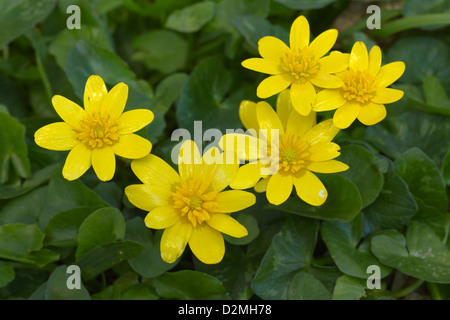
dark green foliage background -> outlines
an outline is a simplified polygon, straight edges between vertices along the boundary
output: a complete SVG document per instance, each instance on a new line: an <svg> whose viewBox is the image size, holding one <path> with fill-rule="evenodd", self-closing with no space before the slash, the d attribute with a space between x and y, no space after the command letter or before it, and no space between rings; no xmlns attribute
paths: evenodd
<svg viewBox="0 0 450 320"><path fill-rule="evenodd" d="M399 298L450 299L450 225L448 200L450 180L450 40L449 34L450 6L446 1L389 1L376 3L382 8L381 30L366 29L368 3L361 1L313 0L38 0L0 0L0 299L394 299ZM256 101L256 87L265 76L245 69L240 64L244 59L258 56L257 41L263 36L272 35L287 41L291 24L300 13L308 17L313 38L328 28L337 27L340 35L334 49L349 53L354 41L364 41L368 47L378 43L383 50L383 63L400 60L406 63L406 72L393 87L406 91L403 100L387 106L388 116L383 122L368 128L356 123L335 138L343 150L340 159L351 167L346 173L321 175L330 196L322 207L311 207L294 196L279 207L268 205L264 194L258 195L256 205L233 216L248 228L249 235L242 239L226 238L226 255L218 265L202 265L188 249L175 264L167 264L160 259L159 242L163 231L148 230L142 221L146 213L133 207L122 193L126 186L138 182L127 159L118 159L116 174L112 182L100 183L91 168L79 181L70 182L62 179L61 170L67 153L41 149L34 142L34 132L42 126L59 120L49 100L57 93L81 104L86 80L92 74L100 75L110 88L122 80L130 86L130 94L126 109L147 108L154 112L155 120L139 133L154 144L153 153L169 161L172 149L179 141L171 141L171 132L178 128L193 129L193 121L202 121L203 128L233 129L242 127L238 116L239 102L244 99ZM68 290L66 267L75 264L80 267L83 283L82 290ZM81 8L81 30L70 30L66 28L67 7L74 4ZM366 287L369 265L380 265L383 289L371 290ZM331 117L333 113L322 113L319 120ZM267 100L274 106L275 97Z"/></svg>

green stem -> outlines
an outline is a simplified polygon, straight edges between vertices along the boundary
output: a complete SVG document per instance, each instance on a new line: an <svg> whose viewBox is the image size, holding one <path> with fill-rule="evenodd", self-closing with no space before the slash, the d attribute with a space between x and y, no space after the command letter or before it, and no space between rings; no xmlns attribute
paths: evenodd
<svg viewBox="0 0 450 320"><path fill-rule="evenodd" d="M388 294L390 296L394 298L401 298L413 292L421 286L424 282L424 280L418 279L416 279L412 284L398 291L392 292Z"/></svg>
<svg viewBox="0 0 450 320"><path fill-rule="evenodd" d="M53 94L52 96L52 91L51 87L50 82L47 75L44 67L37 51L35 51L35 56L38 69L40 75L43 82L46 93L49 100L50 101L51 101Z"/></svg>
<svg viewBox="0 0 450 320"><path fill-rule="evenodd" d="M427 287L433 300L443 300L443 298L436 284L434 283L427 282Z"/></svg>

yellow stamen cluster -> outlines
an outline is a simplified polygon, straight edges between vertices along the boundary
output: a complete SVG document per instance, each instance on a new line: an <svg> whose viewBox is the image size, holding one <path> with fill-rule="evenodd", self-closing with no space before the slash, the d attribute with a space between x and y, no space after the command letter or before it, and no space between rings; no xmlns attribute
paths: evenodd
<svg viewBox="0 0 450 320"><path fill-rule="evenodd" d="M311 155L307 150L309 146L298 135L286 133L280 139L279 162L280 171L281 170L287 173L295 173L305 166L306 159Z"/></svg>
<svg viewBox="0 0 450 320"><path fill-rule="evenodd" d="M198 224L210 219L210 212L215 210L218 205L214 200L218 194L214 191L206 192L203 181L197 179L193 179L188 181L182 181L180 185L176 186L176 190L172 193L173 208L178 209L182 217L187 216L187 219L191 222L194 227Z"/></svg>
<svg viewBox="0 0 450 320"><path fill-rule="evenodd" d="M108 116L103 115L97 112L90 114L88 112L84 120L83 120L76 136L80 141L86 144L93 149L97 148L101 148L106 145L112 145L118 141L119 137L118 131L119 127L115 123L116 121Z"/></svg>
<svg viewBox="0 0 450 320"><path fill-rule="evenodd" d="M367 71L347 71L342 79L344 83L342 88L344 91L344 98L350 101L354 100L361 103L364 103L371 100L373 98L375 89L373 78Z"/></svg>
<svg viewBox="0 0 450 320"><path fill-rule="evenodd" d="M294 81L303 80L307 80L311 76L316 74L319 70L319 60L315 58L311 50L307 47L301 50L290 50L283 55L282 59L283 69L291 75Z"/></svg>

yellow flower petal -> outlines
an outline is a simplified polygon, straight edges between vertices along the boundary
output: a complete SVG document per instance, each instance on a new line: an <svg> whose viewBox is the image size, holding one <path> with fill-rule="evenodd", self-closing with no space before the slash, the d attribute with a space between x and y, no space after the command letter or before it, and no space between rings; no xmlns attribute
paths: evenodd
<svg viewBox="0 0 450 320"><path fill-rule="evenodd" d="M85 110L82 109L79 105L64 97L59 95L55 95L52 99L52 103L55 110L64 122L68 123L71 127L77 128L80 126L80 122L84 119Z"/></svg>
<svg viewBox="0 0 450 320"><path fill-rule="evenodd" d="M260 180L261 176L261 167L260 163L255 162L253 163L249 163L242 166L238 169L237 174L234 178L230 185L231 188L236 189L245 189L250 188L256 185L256 183Z"/></svg>
<svg viewBox="0 0 450 320"><path fill-rule="evenodd" d="M304 16L298 16L294 21L291 27L290 32L290 48L294 50L300 50L309 45L310 35L310 29L309 24L307 20Z"/></svg>
<svg viewBox="0 0 450 320"><path fill-rule="evenodd" d="M85 110L91 113L100 111L101 104L108 92L105 84L103 80L100 76L96 75L91 75L88 79L85 86L84 97L84 106Z"/></svg>
<svg viewBox="0 0 450 320"><path fill-rule="evenodd" d="M201 165L202 161L199 150L195 142L191 140L186 140L182 145L179 152L178 163L178 168L179 174L182 180L186 181L195 176L194 175L196 165Z"/></svg>
<svg viewBox="0 0 450 320"><path fill-rule="evenodd" d="M338 73L344 71L348 68L349 62L350 54L344 53L342 53L338 51L332 51L329 55L320 59L320 68L319 72L328 74L333 73Z"/></svg>
<svg viewBox="0 0 450 320"><path fill-rule="evenodd" d="M148 185L158 185L170 190L172 186L180 182L180 178L177 172L167 163L162 159L154 155L150 154L143 158L132 161L131 166L132 170L139 180Z"/></svg>
<svg viewBox="0 0 450 320"><path fill-rule="evenodd" d="M290 114L293 109L292 102L291 104L290 90L288 89L284 89L278 96L276 106L276 111L281 122L284 128L286 128L288 120Z"/></svg>
<svg viewBox="0 0 450 320"><path fill-rule="evenodd" d="M259 127L256 116L256 103L253 102L248 100L245 100L241 102L239 110L239 116L242 123L247 130L249 129L253 129L257 131L259 130Z"/></svg>
<svg viewBox="0 0 450 320"><path fill-rule="evenodd" d="M313 86L310 82L300 83L296 82L292 84L290 91L291 102L297 112L306 117L311 111L313 103L314 104L316 97L316 92Z"/></svg>
<svg viewBox="0 0 450 320"><path fill-rule="evenodd" d="M104 181L108 181L112 179L114 175L115 171L116 163L114 151L110 146L99 149L97 148L92 150L92 165L97 176L100 180Z"/></svg>
<svg viewBox="0 0 450 320"><path fill-rule="evenodd" d="M254 190L259 193L266 192L267 186L270 179L270 177L269 177L261 179L256 185L255 184Z"/></svg>
<svg viewBox="0 0 450 320"><path fill-rule="evenodd" d="M169 263L173 263L180 257L184 250L191 236L192 230L193 228L191 223L185 223L182 221L178 221L177 223L170 227L164 230L161 240L160 245L161 257L165 262Z"/></svg>
<svg viewBox="0 0 450 320"><path fill-rule="evenodd" d="M333 160L327 160L329 161L313 162L312 162L306 166L306 170L307 169L314 172L321 173L332 173L341 172L347 170L349 167L345 164L339 161Z"/></svg>
<svg viewBox="0 0 450 320"><path fill-rule="evenodd" d="M271 76L265 79L261 82L257 88L257 96L260 98L264 99L274 95L282 91L288 87L291 83L292 82L283 75L274 75L276 76Z"/></svg>
<svg viewBox="0 0 450 320"><path fill-rule="evenodd" d="M343 83L341 79L337 76L324 73L319 73L310 78L311 83L320 88L333 89L342 87Z"/></svg>
<svg viewBox="0 0 450 320"><path fill-rule="evenodd" d="M340 147L336 143L330 142L319 142L308 149L308 152L312 154L309 156L309 160L312 161L325 161L330 160L339 156L340 152L339 153Z"/></svg>
<svg viewBox="0 0 450 320"><path fill-rule="evenodd" d="M43 148L62 151L69 150L81 142L76 138L75 133L71 126L64 122L57 122L45 126L36 131L34 136L36 144Z"/></svg>
<svg viewBox="0 0 450 320"><path fill-rule="evenodd" d="M327 111L336 109L340 107L348 101L341 95L340 90L324 89L317 93L316 98L316 102L313 108L314 111Z"/></svg>
<svg viewBox="0 0 450 320"><path fill-rule="evenodd" d="M157 229L164 229L168 228L172 226L180 220L180 215L170 206L159 207L155 208L148 213L144 220L145 224L148 228Z"/></svg>
<svg viewBox="0 0 450 320"><path fill-rule="evenodd" d="M152 148L151 142L138 135L134 134L124 135L120 136L119 141L112 146L114 153L122 157L130 159L137 159L142 158L149 154Z"/></svg>
<svg viewBox="0 0 450 320"><path fill-rule="evenodd" d="M382 60L382 54L379 46L374 45L371 49L369 53L368 71L371 75L376 76L380 69L381 64Z"/></svg>
<svg viewBox="0 0 450 320"><path fill-rule="evenodd" d="M284 54L289 51L288 46L281 40L275 37L271 36L267 36L262 38L258 41L258 50L261 56L265 59L273 60L278 62Z"/></svg>
<svg viewBox="0 0 450 320"><path fill-rule="evenodd" d="M242 62L242 66L248 69L259 72L273 75L280 74L282 70L281 69L281 64L278 62L273 60L257 58L249 58L251 59L247 59Z"/></svg>
<svg viewBox="0 0 450 320"><path fill-rule="evenodd" d="M356 71L360 71L368 69L368 61L369 59L367 49L365 45L362 41L357 41L352 48L350 56L349 64L349 68L352 70Z"/></svg>
<svg viewBox="0 0 450 320"><path fill-rule="evenodd" d="M383 120L386 116L386 109L384 105L383 104L369 103L364 106L361 107L359 112L358 119L360 122L368 126L373 125Z"/></svg>
<svg viewBox="0 0 450 320"><path fill-rule="evenodd" d="M222 136L219 142L220 148L224 150L228 153L234 153L237 159L235 159L236 163L240 160L248 160L252 161L260 158L266 156L267 144L264 140L245 134L232 133L234 134L227 134Z"/></svg>
<svg viewBox="0 0 450 320"><path fill-rule="evenodd" d="M121 82L116 85L111 89L103 100L101 107L101 112L109 115L113 119L118 119L121 115L125 107L127 101L128 95L128 87L125 83Z"/></svg>
<svg viewBox="0 0 450 320"><path fill-rule="evenodd" d="M237 238L241 238L249 234L248 233L247 229L236 220L229 215L224 213L213 213L210 219L206 221L208 225L218 231L226 234L233 237Z"/></svg>
<svg viewBox="0 0 450 320"><path fill-rule="evenodd" d="M257 120L260 128L268 132L260 132L266 137L266 141L270 141L271 138L272 130L278 130L279 137L284 133L284 129L282 124L277 114L273 108L265 101L257 102L256 110Z"/></svg>
<svg viewBox="0 0 450 320"><path fill-rule="evenodd" d="M302 137L304 141L312 145L321 142L328 142L332 141L339 131L339 129L333 123L333 119L328 119L317 124Z"/></svg>
<svg viewBox="0 0 450 320"><path fill-rule="evenodd" d="M325 187L319 179L314 174L307 170L300 170L294 178L294 183L297 194L301 199L311 205L316 206L320 206L326 201L327 197L327 191Z"/></svg>
<svg viewBox="0 0 450 320"><path fill-rule="evenodd" d="M146 126L153 121L154 115L152 111L145 109L136 109L130 111L124 112L117 121L117 125L121 126L120 127L119 132L121 134L127 134L135 132L141 129Z"/></svg>
<svg viewBox="0 0 450 320"><path fill-rule="evenodd" d="M211 227L207 223L203 223L193 228L191 236L189 240L189 246L195 256L202 262L206 264L215 264L220 262L223 258L225 251L225 246L223 237L221 233Z"/></svg>
<svg viewBox="0 0 450 320"><path fill-rule="evenodd" d="M130 185L125 188L125 193L128 199L132 204L138 208L146 211L150 211L157 207L166 206L170 205L169 201L171 197L171 193L170 189L167 189L158 185L138 184Z"/></svg>
<svg viewBox="0 0 450 320"><path fill-rule="evenodd" d="M214 147L207 150L202 157L203 163L202 167L211 167L213 171L207 172L210 170L205 170L205 172L208 176L204 180L210 180L210 187L214 190L212 191L220 192L228 186L230 185L237 173L239 166L239 161L229 162L230 157L227 156L226 152L220 153L219 149ZM217 163L213 163L212 165L206 165L213 162L209 159L217 159ZM218 158L215 157L215 154L219 154Z"/></svg>
<svg viewBox="0 0 450 320"><path fill-rule="evenodd" d="M215 212L226 213L230 213L240 211L249 207L256 203L256 197L251 193L246 191L236 190L229 190L227 191L221 192L217 195L215 201L219 204Z"/></svg>
<svg viewBox="0 0 450 320"><path fill-rule="evenodd" d="M314 53L315 58L319 58L323 56L328 52L329 52L334 45L337 39L338 33L339 32L335 29L330 29L325 31L320 34L313 40L309 46L309 47Z"/></svg>
<svg viewBox="0 0 450 320"><path fill-rule="evenodd" d="M287 200L291 194L293 185L293 180L291 175L283 175L278 172L270 177L270 179L267 185L266 195L268 200L271 204L277 205L281 204Z"/></svg>
<svg viewBox="0 0 450 320"><path fill-rule="evenodd" d="M404 92L400 90L389 88L379 88L375 90L375 95L371 100L371 102L378 104L384 104L396 102L402 98L404 94Z"/></svg>
<svg viewBox="0 0 450 320"><path fill-rule="evenodd" d="M361 108L359 104L350 102L349 101L335 111L333 118L333 122L335 126L341 129L345 129L349 127L357 117L359 113Z"/></svg>
<svg viewBox="0 0 450 320"><path fill-rule="evenodd" d="M288 120L286 132L292 133L301 136L305 134L308 131L315 125L316 125L316 113L314 112L310 112L310 113L307 117L300 115L297 111L293 110L290 115Z"/></svg>
<svg viewBox="0 0 450 320"><path fill-rule="evenodd" d="M62 173L65 179L72 181L77 179L81 176L90 168L91 164L91 156L92 152L89 148L88 149L84 143L80 143L74 147L69 153L65 162Z"/></svg>
<svg viewBox="0 0 450 320"><path fill-rule="evenodd" d="M385 65L381 67L379 72L375 79L375 81L378 87L386 87L390 85L394 82L399 79L404 72L405 68L405 64L403 62L399 61L397 62L393 62Z"/></svg>

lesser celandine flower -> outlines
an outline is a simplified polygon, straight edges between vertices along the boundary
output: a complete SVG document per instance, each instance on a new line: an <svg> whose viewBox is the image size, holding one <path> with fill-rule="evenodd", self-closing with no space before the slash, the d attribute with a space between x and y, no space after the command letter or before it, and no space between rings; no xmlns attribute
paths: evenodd
<svg viewBox="0 0 450 320"><path fill-rule="evenodd" d="M217 148L211 148L201 157L196 145L193 141L189 140L182 144L179 155L178 173L168 164L160 158L154 155L149 155L144 158L132 161L131 169L144 184L126 186L125 192L130 202L139 208L149 212L145 219L146 226L155 229L165 229L162 236L160 246L161 256L164 261L172 264L183 252L187 244L198 259L204 263L213 264L220 262L224 256L225 248L222 233L239 238L248 235L247 229L229 215L230 213L242 210L253 205L256 200L253 194L245 191L235 190L224 191L236 174L239 163L226 163L224 156ZM214 161L218 156L223 161Z"/></svg>
<svg viewBox="0 0 450 320"><path fill-rule="evenodd" d="M310 44L310 30L308 20L303 16L299 16L292 24L290 32L290 48L280 39L270 36L261 38L258 43L258 49L262 58L253 58L243 61L242 65L246 68L271 75L260 83L257 89L257 96L264 99L276 94L291 86L291 98L294 108L302 115L306 116L310 113L316 97L316 87L323 88L337 88L342 86L342 81L332 73L344 71L348 66L348 55L335 51L328 56L323 57L335 44L338 34L337 29L331 29L319 34Z"/></svg>
<svg viewBox="0 0 450 320"><path fill-rule="evenodd" d="M325 89L318 93L315 106L312 110L319 111L336 110L333 117L334 124L339 128L344 129L350 126L356 118L362 123L366 125L373 125L384 119L386 115L386 109L384 104L391 103L397 101L403 97L403 91L387 87L397 80L403 73L405 69L405 64L400 61L387 64L381 67L382 54L379 46L373 46L369 54L365 45L363 42L356 42L351 51L348 70L337 74L343 83L343 87L336 89Z"/></svg>
<svg viewBox="0 0 450 320"><path fill-rule="evenodd" d="M247 136L246 143L242 143L242 134L228 134L223 136L219 144L226 152L234 151L242 159L248 160L256 155L259 161L252 161L240 167L236 176L230 186L236 189L243 189L255 186L257 192L266 192L267 199L271 204L279 205L288 199L294 186L299 197L306 202L315 206L323 205L327 197L327 189L313 172L322 173L332 173L348 170L348 165L333 159L340 155L340 147L331 141L340 130L333 125L332 119L316 124L316 116L313 111L308 117L301 116L291 107L289 96L289 90L284 90L278 97L276 113L268 103L264 102L255 103L248 101L243 101L240 106L240 118L246 128L256 130L260 134L252 137ZM261 152L252 152L257 148L267 147L267 158L258 156ZM274 139L269 135L272 129L278 130L279 139ZM274 164L275 171L266 169Z"/></svg>
<svg viewBox="0 0 450 320"><path fill-rule="evenodd" d="M47 125L35 132L35 140L38 145L46 149L63 151L70 150L63 168L63 176L69 180L75 180L81 176L92 166L99 179L103 181L108 181L114 176L116 164L115 154L126 158L135 159L143 157L150 153L152 145L149 141L133 133L147 125L153 120L154 116L150 110L140 109L124 112L125 105L128 97L128 86L123 83L119 83L108 92L104 82L101 77L94 75L87 80L84 95L84 109L75 103L62 96L56 95L52 98L52 103L56 111L64 122L58 122Z"/></svg>

